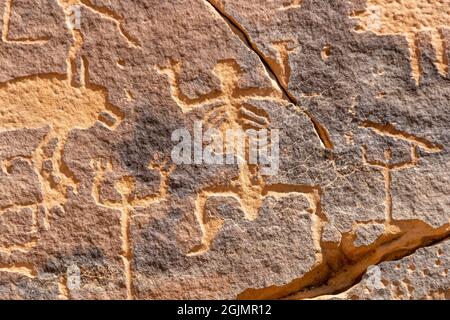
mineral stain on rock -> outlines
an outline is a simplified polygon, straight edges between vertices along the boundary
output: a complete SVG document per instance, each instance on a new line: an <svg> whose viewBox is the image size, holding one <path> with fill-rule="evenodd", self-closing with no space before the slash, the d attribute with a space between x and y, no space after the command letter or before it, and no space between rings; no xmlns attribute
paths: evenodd
<svg viewBox="0 0 450 320"><path fill-rule="evenodd" d="M447 0L423 1L346 0L324 1L305 0L297 1L184 0L169 2L154 0L122 1L0 0L2 35L0 45L0 299L253 299L276 298L299 299L448 299L450 284L448 275L450 222L449 181L449 102L450 4ZM191 132L198 121L222 134L228 129L279 130L279 167L276 175L264 175L261 164L175 164L171 158L173 130L183 128Z"/></svg>

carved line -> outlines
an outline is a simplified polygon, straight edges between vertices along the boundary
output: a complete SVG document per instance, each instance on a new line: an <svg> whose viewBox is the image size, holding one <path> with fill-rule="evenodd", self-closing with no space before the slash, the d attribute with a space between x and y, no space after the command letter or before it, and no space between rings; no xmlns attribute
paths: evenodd
<svg viewBox="0 0 450 320"><path fill-rule="evenodd" d="M221 92L213 92L209 93L197 98L189 98L183 93L181 89L179 76L181 69L181 62L170 61L170 67L166 68L162 68L156 67L158 73L166 75L169 81L171 90L171 95L174 100L184 113L188 112L192 109L201 107L204 105L222 101L221 99L217 99L221 96Z"/></svg>
<svg viewBox="0 0 450 320"><path fill-rule="evenodd" d="M141 46L138 40L125 31L122 24L124 19L113 11L106 7L102 7L94 5L90 0L80 0L80 3L91 10L97 13L106 19L112 21L117 25L119 32L123 38L125 38L129 44L133 47L139 47Z"/></svg>
<svg viewBox="0 0 450 320"><path fill-rule="evenodd" d="M436 144L434 144L429 141L425 139L406 132L397 129L391 124L379 124L374 122L368 121L362 122L362 127L371 129L375 132L383 136L386 136L405 141L409 142L418 146L431 153L436 152L440 152L443 150L443 146Z"/></svg>
<svg viewBox="0 0 450 320"><path fill-rule="evenodd" d="M289 52L295 51L297 48L288 48L289 44L295 42L292 40L288 40L282 41L273 42L272 45L277 52L277 62L273 65L274 71L279 68L280 77L280 81L284 88L288 88L289 81L291 73L291 70L289 62Z"/></svg>
<svg viewBox="0 0 450 320"><path fill-rule="evenodd" d="M384 187L385 191L385 213L386 223L390 224L393 220L392 205L392 179L391 172L394 170L401 170L414 167L418 164L419 158L418 147L422 148L426 151L432 153L443 151L443 147L436 145L425 139L397 129L392 124L380 124L369 121L365 121L362 125L363 128L367 128L382 136L386 136L411 143L411 156L410 160L392 164L375 160L371 161L367 160L367 146L362 146L362 159L364 164L380 169L383 175L385 183ZM391 157L391 151L389 150L385 155L385 160L389 161Z"/></svg>
<svg viewBox="0 0 450 320"><path fill-rule="evenodd" d="M448 66L447 47L446 38L444 34L444 28L439 28L438 30L431 33L431 37L433 45L436 51L436 58L437 56L436 66L438 70L442 75L447 76L447 75L449 71Z"/></svg>
<svg viewBox="0 0 450 320"><path fill-rule="evenodd" d="M126 281L127 297L128 301L134 299L132 280L131 262L132 258L131 239L130 241L131 215L132 207L128 206L125 208L121 209L121 229L122 247L122 251L123 251L121 256L123 260L125 271L124 269Z"/></svg>
<svg viewBox="0 0 450 320"><path fill-rule="evenodd" d="M37 237L29 242L23 244L10 246L8 247L0 247L0 253L9 254L14 253L12 252L16 251L24 253L28 252L32 249L37 245Z"/></svg>
<svg viewBox="0 0 450 320"><path fill-rule="evenodd" d="M410 151L411 156L410 160L405 161L396 163L387 163L376 160L369 161L367 158L367 146L363 145L361 149L362 153L363 163L383 170L386 169L391 170L399 170L408 169L416 166L420 158L418 153L417 146L411 146L411 153ZM385 160L390 160L389 158Z"/></svg>
<svg viewBox="0 0 450 320"><path fill-rule="evenodd" d="M91 166L95 169L95 174L92 187L93 191L93 197L98 205L114 209L119 210L121 214L120 218L122 247L121 257L124 265L124 273L126 281L127 299L131 300L134 299L134 292L132 276L131 262L133 258L132 253L131 234L132 212L135 206L147 206L153 203L158 202L166 198L169 186L168 182L170 174L174 168L172 165L167 171L162 170L166 163L159 165L152 165L151 168L160 170L161 178L159 191L156 195L152 195L141 199L134 199L130 198L130 193L134 183L133 177L129 176L124 176L121 181L127 183L127 194L121 193L122 201L118 203L113 203L109 201L105 202L100 202L100 198L99 193L100 185L106 171L112 171L113 169L111 161L107 161L106 166L98 161L92 161Z"/></svg>
<svg viewBox="0 0 450 320"><path fill-rule="evenodd" d="M250 185L248 169L240 172L239 177L239 183L232 184L225 186L218 186L206 188L199 193L195 201L195 215L202 232L202 236L200 244L191 249L186 256L196 256L201 255L209 251L214 239L224 223L223 219L216 217L212 218L206 216L206 203L209 198L214 197L231 197L237 201L247 220L253 220L257 218L257 214L261 206L264 199L268 196L272 196L276 198L284 197L293 194L299 194L306 197L310 205L311 213L318 217L314 224L319 224L318 229L314 229L315 241L320 244L320 232L321 226L320 221L327 221L327 217L321 212L320 189L316 186L288 184L278 184L266 185L260 180L255 189L255 185ZM249 206L246 200L249 195L253 201Z"/></svg>
<svg viewBox="0 0 450 320"><path fill-rule="evenodd" d="M179 76L181 69L181 62L170 61L170 67L163 68L161 67L155 67L158 73L166 75L168 78L170 86L171 96L183 112L185 113L193 109L199 108L207 105L216 104L235 105L244 102L249 99L273 100L280 101L280 93L271 88L264 89L256 88L240 89L237 84L241 70L234 59L223 60L218 62L213 72L220 80L221 86L220 90L208 93L196 98L188 98L182 91Z"/></svg>

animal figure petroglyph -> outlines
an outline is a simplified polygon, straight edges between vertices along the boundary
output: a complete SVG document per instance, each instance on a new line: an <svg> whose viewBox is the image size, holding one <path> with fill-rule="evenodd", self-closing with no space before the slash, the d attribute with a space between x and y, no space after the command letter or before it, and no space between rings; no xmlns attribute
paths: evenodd
<svg viewBox="0 0 450 320"><path fill-rule="evenodd" d="M66 65L66 77L52 74L42 74L25 77L0 84L0 131L27 128L50 128L41 144L33 153L32 157L25 160L33 171L41 176L40 182L43 199L34 205L28 206L15 205L5 210L0 209L0 217L8 220L8 226L18 232L17 236L24 242L3 248L0 242L0 252L12 253L16 251L28 251L37 245L39 227L50 228L47 217L49 210L55 208L63 210L62 204L67 201L66 194L69 187L76 193L77 183L63 161L63 149L69 133L72 129L87 129L98 123L110 130L114 130L124 118L122 111L108 101L106 90L89 82L89 68L87 58L81 54L83 39L81 9L86 9L115 24L118 32L126 41L129 47L136 47L140 44L131 36L127 34L122 25L122 18L110 10L93 5L89 0L57 0L65 16L67 30L72 37L72 44L67 54ZM121 203L112 207L123 210L121 225L122 229L124 270L127 281L127 294L131 299L130 253L127 218L129 213L128 205ZM3 18L2 42L20 45L44 45L51 39L40 39L12 40L8 38L11 15L14 4L12 0L6 0ZM4 266L0 264L0 271L19 273L31 277L36 276L32 266L28 267ZM62 277L59 281L61 297L67 298L66 289L69 281L69 277ZM9 174L2 162L3 174ZM30 223L24 223L28 216ZM20 225L13 225L19 219ZM8 162L16 159L7 159Z"/></svg>
<svg viewBox="0 0 450 320"><path fill-rule="evenodd" d="M0 84L0 131L12 130L26 128L49 128L40 145L29 159L25 159L40 177L43 198L42 203L30 206L34 211L39 204L47 211L65 202L67 188L76 189L76 182L72 179L71 174L65 166L62 155L67 136L72 129L87 129L98 123L111 130L115 129L120 123L123 118L122 112L115 106L108 102L106 91L88 83L89 70L85 66L86 59L81 57L79 53L82 46L82 39L80 30L68 29L73 37L72 45L67 56L67 72L65 77L52 74L44 74L29 76L13 80ZM9 22L13 8L13 1L7 1L5 5L2 42L15 42L23 46L40 44L44 45L48 40L43 39L22 41L15 41L8 39ZM71 6L78 1L62 1L60 3L68 21L71 19ZM24 208L20 206L13 207L7 209L20 211ZM36 214L33 214L33 221L31 225L36 226ZM3 174L9 174L2 163ZM25 245L26 249L30 249L31 245ZM3 159L10 162L15 159Z"/></svg>
<svg viewBox="0 0 450 320"><path fill-rule="evenodd" d="M431 37L432 43L436 52L436 66L441 73L446 75L448 71L448 63L446 55L446 44L444 40L443 33L444 28L449 28L450 24L450 6L447 0L430 0L426 1L418 0L401 0L397 1L385 0L368 0L367 10L359 12L355 12L352 16L360 19L360 24L357 28L361 31L372 31L381 35L396 34L403 35L408 42L411 59L412 74L417 83L420 77L420 53L417 44L418 35L423 32L427 33Z"/></svg>

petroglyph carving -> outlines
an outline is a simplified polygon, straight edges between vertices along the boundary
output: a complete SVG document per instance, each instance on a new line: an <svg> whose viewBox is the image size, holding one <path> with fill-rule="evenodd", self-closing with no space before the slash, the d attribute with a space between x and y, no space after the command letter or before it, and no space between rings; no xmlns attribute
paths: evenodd
<svg viewBox="0 0 450 320"><path fill-rule="evenodd" d="M444 75L447 69L449 35L446 0L415 1L367 0L308 1L296 0L247 1L231 0L170 1L146 0L124 1L94 0L5 0L1 2L0 103L0 299L127 299L338 298L346 290L345 297L415 298L448 297L448 154L446 150L449 88L447 79L439 76L432 64ZM280 175L265 175L266 164L251 161L251 139L246 136L242 153L219 151L225 163L207 163L206 140L201 141L201 161L188 164L168 160L171 133L189 125L197 123L223 137L225 131L266 133L268 139L257 137L258 146L272 149L278 143L274 133L280 132ZM408 43L411 51L411 66L422 79L418 88L409 74ZM396 126L377 124L364 119L385 119ZM363 8L367 2L368 8L349 17L350 8ZM423 138L398 129L410 127L411 132L424 132ZM397 260L416 253L424 259ZM351 30L359 18L361 35ZM359 281L365 287L353 292Z"/></svg>
<svg viewBox="0 0 450 320"><path fill-rule="evenodd" d="M9 265L5 264L5 265L0 263L0 272L7 272L20 274L25 276L29 278L35 278L36 276L36 272L33 267L28 265L22 264Z"/></svg>
<svg viewBox="0 0 450 320"><path fill-rule="evenodd" d="M289 54L297 49L298 45L296 45L295 41L291 40L287 40L285 41L278 41L273 43L272 45L277 52L277 56L276 61L272 65L276 73L279 77L281 84L284 88L288 88L291 70L289 63Z"/></svg>
<svg viewBox="0 0 450 320"><path fill-rule="evenodd" d="M206 123L215 125L223 132L229 129L240 130L270 128L270 119L267 113L246 103L249 99L262 100L272 100L279 101L279 93L275 91L263 91L256 89L241 89L237 87L241 71L236 62L232 60L226 60L218 63L212 72L221 80L221 90L196 99L189 99L181 92L178 76L180 69L180 64L172 63L172 68L160 69L160 72L167 75L169 79L173 98L184 112L216 103L220 106L213 109L214 117L211 112L206 115ZM239 167L239 174L237 178L226 185L209 187L201 190L197 196L195 204L195 214L203 232L201 243L189 252L190 256L202 254L208 250L215 236L220 229L221 221L207 218L205 211L206 203L209 197L232 197L238 201L246 219L255 220L266 196L282 196L294 193L305 195L311 200L312 211L316 214L316 209L320 207L320 191L318 187L289 184L278 184L274 185L266 184L261 172L260 166L250 164L244 161L238 161ZM249 150L245 148L244 160L249 158ZM221 121L215 119L219 113Z"/></svg>
<svg viewBox="0 0 450 320"><path fill-rule="evenodd" d="M164 201L168 195L168 183L170 174L174 169L173 165L169 165L168 161L154 162L150 163L149 169L156 170L159 172L160 179L158 191L156 193L141 197L136 196L136 182L134 177L126 174L119 175L114 182L114 189L119 195L119 199L112 199L102 200L100 195L102 184L105 180L107 175L121 171L115 167L111 161L98 160L92 162L92 166L95 171L95 176L93 186L93 194L94 198L98 204L121 212L121 227L122 251L121 255L124 265L124 271L126 280L127 294L127 299L133 299L133 289L131 269L132 253L132 245L130 237L130 229L133 217L133 210L137 207L147 207L157 202Z"/></svg>
<svg viewBox="0 0 450 320"><path fill-rule="evenodd" d="M181 71L181 62L170 61L170 67L157 67L156 69L158 72L167 76L170 84L171 93L174 100L183 112L188 112L192 110L210 105L218 104L228 106L237 106L249 99L280 100L282 95L279 91L270 88L266 89L253 88L247 89L238 88L238 84L241 70L238 64L233 60L224 60L217 63L213 70L213 74L219 78L221 84L220 89L196 98L188 98L182 91L180 85L180 80L179 75Z"/></svg>
<svg viewBox="0 0 450 320"><path fill-rule="evenodd" d="M372 130L378 135L385 136L407 142L410 146L410 159L407 161L395 163L391 163L392 153L392 149L385 150L384 157L385 161L372 160L368 160L367 153L367 147L363 145L362 149L363 163L378 169L382 172L385 180L385 219L388 224L392 222L392 206L391 183L391 172L395 170L401 170L414 167L419 164L420 156L418 152L418 147L429 153L434 153L442 151L442 146L436 145L427 140L397 129L390 124L384 125L371 122L364 122L362 127Z"/></svg>
<svg viewBox="0 0 450 320"><path fill-rule="evenodd" d="M426 1L414 0L388 1L390 0L369 0L367 10L353 13L352 16L360 19L360 24L357 28L357 31L371 31L381 35L394 34L399 34L405 36L408 42L411 60L412 74L417 83L419 81L421 72L420 59L420 51L417 45L418 35L422 32L428 33L431 37L432 44L436 52L436 59L435 64L439 71L445 76L448 72L448 62L446 56L446 44L443 37L443 30L448 27L449 6L447 1L437 0Z"/></svg>
<svg viewBox="0 0 450 320"><path fill-rule="evenodd" d="M108 102L105 90L89 83L89 73L87 59L79 54L83 44L82 32L76 28L68 28L74 39L67 58L67 78L51 75L39 75L26 77L0 84L0 98L2 102L0 117L0 129L36 128L50 126L51 130L42 142L41 148L34 153L32 160L40 175L43 189L43 204L48 209L66 202L66 191L69 186L75 191L76 185L63 161L63 150L69 131L75 128L85 129L93 126L96 122L101 123L111 130L115 129L123 119L123 113L115 106ZM61 1L68 25L72 23L74 5L80 5L78 1ZM5 14L10 14L10 8Z"/></svg>
<svg viewBox="0 0 450 320"><path fill-rule="evenodd" d="M96 201L102 205L114 209L121 211L121 227L122 251L121 256L124 266L124 272L126 280L127 294L128 299L133 299L132 289L131 268L132 250L131 252L130 229L133 206L130 205L130 198L132 193L134 182L132 176L123 176L115 183L115 187L121 198L117 201L100 202L99 195L99 185L106 173L112 171L113 167L111 162L99 161L93 161L92 166L96 173L95 180L94 178L93 193Z"/></svg>
<svg viewBox="0 0 450 320"><path fill-rule="evenodd" d="M64 10L66 17L66 22L69 29L73 30L80 29L76 27L82 19L80 12L80 8L86 8L94 12L99 15L104 19L111 21L117 26L119 33L127 42L131 47L140 47L139 41L132 36L127 32L125 30L123 26L123 18L119 15L113 11L105 7L101 7L94 4L89 0L58 0L58 2Z"/></svg>
<svg viewBox="0 0 450 320"><path fill-rule="evenodd" d="M33 162L41 176L41 180L44 190L44 202L46 207L50 208L57 204L65 203L66 188L70 186L76 190L76 185L67 169L63 160L63 149L69 131L75 128L88 128L95 124L104 110L109 110L118 117L122 116L117 108L108 103L104 92L87 87L75 88L71 86L69 80L51 76L35 76L11 82L0 85L0 98L2 102L0 117L1 129L5 130L16 129L24 127L31 128L39 128L51 125L51 130L42 142L42 146L36 150L33 156ZM51 142L53 150L49 152L48 146ZM112 129L117 126L118 122L110 127Z"/></svg>
<svg viewBox="0 0 450 320"><path fill-rule="evenodd" d="M168 160L160 161L152 161L148 167L151 170L157 170L159 177L159 186L157 191L143 196L138 195L136 191L136 182L134 177L127 175L115 174L118 169L114 167L113 163L109 161L98 160L93 162L92 165L96 173L93 188L93 196L98 204L114 208L120 208L124 206L124 203L132 207L147 207L154 203L164 201L168 196L169 181L170 175L174 169L174 164L169 164ZM103 185L107 178L111 178L112 175L114 182L114 190L120 194L120 198L102 198L100 194Z"/></svg>
<svg viewBox="0 0 450 320"><path fill-rule="evenodd" d="M258 168L243 164L240 169L239 176L228 185L207 188L201 191L197 196L195 204L195 213L202 231L202 238L200 244L191 249L188 255L193 256L203 254L208 251L216 235L220 231L223 221L221 218L214 218L208 217L205 209L207 200L212 197L230 197L236 200L244 214L244 218L251 221L256 219L265 198L270 196L278 198L285 197L291 195L298 195L305 196L308 200L310 204L310 212L322 218L320 207L320 188L312 186L289 184L277 184L271 185L266 183L259 175Z"/></svg>
<svg viewBox="0 0 450 320"><path fill-rule="evenodd" d="M41 142L28 159L30 166L36 169L37 183L40 187L42 198L30 207L15 205L7 209L16 213L15 219L19 218L22 210L33 210L32 219L28 221L32 227L32 236L29 240L22 243L5 246L0 246L0 251L10 253L14 251L29 251L38 243L38 230L50 228L50 219L49 215L52 208L59 207L67 201L66 193L69 187L75 191L77 187L77 183L63 161L63 152L65 143L70 130L76 128L83 129L91 127L96 123L101 123L111 130L115 129L120 123L123 118L123 114L118 108L107 101L106 92L99 87L89 84L89 74L87 60L79 54L82 44L82 36L80 31L75 28L69 28L74 40L67 59L67 78L54 75L38 75L21 78L0 84L0 99L2 103L0 109L0 130L11 130L24 128L49 128ZM4 42L13 42L7 39L12 2L7 0L6 5L2 37ZM73 2L64 0L64 11L68 20L73 18ZM9 167L14 158L2 159L2 168L4 173L8 174ZM28 40L13 41L25 45L29 43L43 42L44 40ZM35 208L40 204L39 211ZM23 190L24 195L29 191ZM6 216L4 210L2 216Z"/></svg>
<svg viewBox="0 0 450 320"><path fill-rule="evenodd" d="M45 127L34 130L21 130L0 132L2 142L0 146L0 227L2 236L0 242L0 252L7 253L18 251L24 252L28 251L36 245L38 240L38 233L47 227L45 199L43 195L42 185L40 181L40 177L34 167L34 163L33 159L38 151L39 144L48 131Z"/></svg>

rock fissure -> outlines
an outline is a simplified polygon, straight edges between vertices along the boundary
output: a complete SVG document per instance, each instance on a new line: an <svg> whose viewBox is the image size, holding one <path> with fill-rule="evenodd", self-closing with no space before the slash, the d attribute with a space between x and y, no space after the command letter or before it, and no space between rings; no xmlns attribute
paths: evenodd
<svg viewBox="0 0 450 320"><path fill-rule="evenodd" d="M384 262L392 261L397 261L411 256L419 250L419 249L434 246L439 244L450 239L450 233L446 232L444 236L440 236L432 239L428 239L426 242L419 245L412 249L408 249L400 248L397 252L393 252L387 253L385 257L375 264L368 266L365 272L359 275L356 279L349 287L337 288L328 288L330 289L323 292L328 291L328 293L322 293L318 295L314 294L309 296L306 292L304 296L308 298L302 297L304 292L298 293L299 297L294 294L284 299L330 299L343 293L350 291L354 287L361 283L363 277L369 269L369 267L377 266ZM389 258L390 255L394 256L394 260ZM328 281L332 279L327 279Z"/></svg>
<svg viewBox="0 0 450 320"><path fill-rule="evenodd" d="M259 289L248 289L239 295L238 299L291 299L295 300L302 299L313 299L328 298L332 295L336 295L343 292L356 285L370 267L388 261L400 260L413 254L419 249L432 246L450 239L450 224L437 229L433 229L420 221L394 221L390 224L399 228L395 237L380 244L370 246L367 253L355 260L343 250L342 243L338 246L322 243L322 262L303 277L295 280L284 286ZM421 233L421 237L416 236ZM339 265L337 269L334 265Z"/></svg>
<svg viewBox="0 0 450 320"><path fill-rule="evenodd" d="M323 146L328 149L333 149L333 144L330 138L328 131L312 114L312 113L299 107L296 100L287 88L287 81L284 81L286 85L283 85L282 75L278 74L271 65L268 58L264 56L264 55L252 41L249 35L238 21L221 9L219 5L214 1L208 0L204 0L215 9L219 16L223 18L233 31L238 33L238 37L245 43L247 47L257 55L267 71L271 78L275 80L277 86L283 93L288 100L297 108L308 116L314 127L315 131Z"/></svg>

